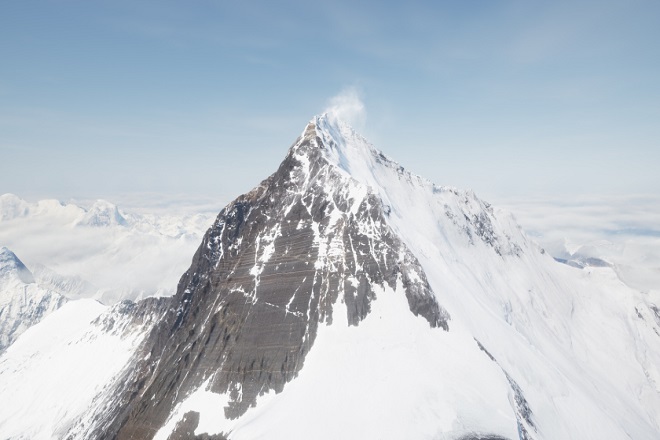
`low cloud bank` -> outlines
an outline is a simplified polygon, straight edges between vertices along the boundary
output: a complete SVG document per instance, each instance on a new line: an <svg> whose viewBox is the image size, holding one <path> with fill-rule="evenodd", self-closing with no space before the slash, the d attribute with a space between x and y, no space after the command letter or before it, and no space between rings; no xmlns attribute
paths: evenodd
<svg viewBox="0 0 660 440"><path fill-rule="evenodd" d="M148 296L164 296L173 294L180 277L190 265L192 257L200 242L204 233L215 218L215 214L194 214L195 209L187 206L188 214L177 215L151 214L137 214L118 209L127 222L121 224L97 222L83 224L79 221L91 212L94 205L87 208L53 201L30 203L23 201L17 203L15 197L0 196L0 211L7 211L0 222L0 243L15 252L36 275L46 276L52 281L64 285L68 283L80 285L81 279L88 283L84 291L62 292L67 295L92 297L106 303L113 303L123 299L133 300ZM27 209L13 209L17 204Z"/></svg>
<svg viewBox="0 0 660 440"><path fill-rule="evenodd" d="M559 258L566 258L576 254L586 257L598 258L612 263L621 280L632 287L643 291L656 290L660 291L660 196L594 196L588 197L529 199L516 199L500 200L497 205L513 213L528 234L538 241L552 256Z"/></svg>

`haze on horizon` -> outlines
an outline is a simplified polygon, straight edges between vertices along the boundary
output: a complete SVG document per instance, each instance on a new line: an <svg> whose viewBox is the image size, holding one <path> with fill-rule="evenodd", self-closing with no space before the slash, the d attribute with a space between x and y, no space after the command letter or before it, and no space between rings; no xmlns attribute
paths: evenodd
<svg viewBox="0 0 660 440"><path fill-rule="evenodd" d="M409 169L441 185L471 188L486 199L595 194L659 194L660 153L660 58L655 55L660 41L659 2L593 1L534 3L519 1L489 2L363 2L231 2L41 2L29 0L4 4L0 22L0 193L11 192L25 198L106 198L117 201L116 194L187 194L227 201L249 189L272 172L311 116L335 105L348 105L357 128L377 147Z"/></svg>

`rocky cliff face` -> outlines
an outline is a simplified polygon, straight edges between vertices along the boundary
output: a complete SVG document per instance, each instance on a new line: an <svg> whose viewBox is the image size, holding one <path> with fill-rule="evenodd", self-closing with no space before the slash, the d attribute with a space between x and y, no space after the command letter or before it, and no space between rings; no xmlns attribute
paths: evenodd
<svg viewBox="0 0 660 440"><path fill-rule="evenodd" d="M66 439L128 439L379 438L452 439L657 438L659 420L657 309L645 296L600 279L609 272L576 271L555 261L529 241L511 217L498 212L471 192L439 187L408 172L375 149L345 125L321 115L310 122L273 175L223 209L201 243L174 297L122 304L94 324L105 333L147 334L125 367L95 398L90 410L67 433Z"/></svg>
<svg viewBox="0 0 660 440"><path fill-rule="evenodd" d="M154 329L142 354L149 357L135 373L128 373L119 388L132 396L124 401L130 410L97 432L99 438L111 431L119 438L150 438L163 425L177 403L208 380L211 391L230 394L231 399L224 411L228 418L238 417L255 403L258 396L272 390L279 392L297 374L314 343L318 325L340 318L356 326L369 314L377 286L402 284L411 313L427 321L429 326L448 329L449 315L438 303L416 258L386 224L387 212L381 200L367 188L328 164L323 152L327 146L319 135L315 124L311 123L276 172L251 192L238 198L224 209L206 235L189 269L180 281L177 294L168 302L164 318ZM338 301L345 304L346 316L336 316L333 307Z"/></svg>

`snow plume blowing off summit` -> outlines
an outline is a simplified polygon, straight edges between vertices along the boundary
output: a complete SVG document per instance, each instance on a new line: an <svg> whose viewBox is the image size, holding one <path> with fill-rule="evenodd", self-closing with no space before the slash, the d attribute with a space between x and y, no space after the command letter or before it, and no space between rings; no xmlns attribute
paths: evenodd
<svg viewBox="0 0 660 440"><path fill-rule="evenodd" d="M478 198L473 192L439 186L409 172L375 148L339 118L365 119L364 107L355 89L333 98L326 113L309 121L274 174L223 208L204 237L174 297L119 304L94 321L93 338L84 334L75 338L91 345L107 335L117 348L119 363L101 373L86 399L71 403L52 390L62 369L49 363L46 371L34 368L32 340L20 337L0 359L0 394L11 399L0 411L0 437L17 438L213 440L270 439L335 439L494 440L617 439L658 440L660 429L660 300L623 286L609 267L576 269L558 263L527 237L512 217ZM51 411L58 427L35 435L29 389L58 400ZM52 349L63 356L80 344L54 341ZM31 373L30 389L21 388L21 368ZM38 323L31 335L57 333L40 329ZM70 421L61 424L56 415L67 413ZM46 317L52 328L58 323Z"/></svg>
<svg viewBox="0 0 660 440"><path fill-rule="evenodd" d="M363 129L366 122L367 114L363 100L361 91L355 87L346 87L338 94L330 99L324 111L333 121L343 121L349 124L358 130Z"/></svg>

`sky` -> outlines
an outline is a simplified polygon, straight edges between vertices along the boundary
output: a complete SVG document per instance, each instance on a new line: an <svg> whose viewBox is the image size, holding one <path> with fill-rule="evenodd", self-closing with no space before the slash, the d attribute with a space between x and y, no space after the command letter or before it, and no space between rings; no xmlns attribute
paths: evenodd
<svg viewBox="0 0 660 440"><path fill-rule="evenodd" d="M239 1L21 1L0 2L0 193L10 192L25 198L104 198L116 201L137 194L207 197L225 202L248 190L277 169L287 150L315 114L339 106L368 140L408 169L442 185L473 189L486 200L584 195L660 194L660 1L500 1L494 0L379 2Z"/></svg>

